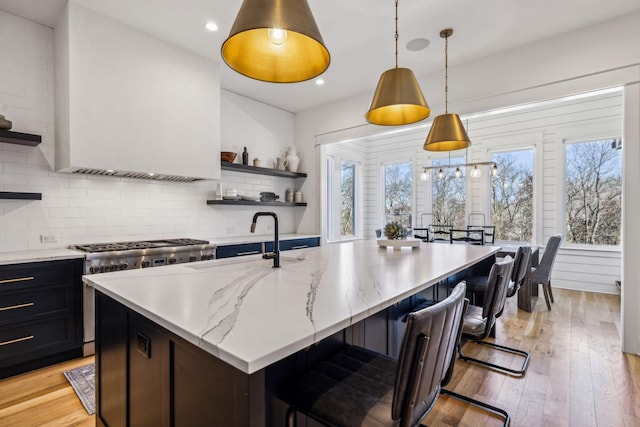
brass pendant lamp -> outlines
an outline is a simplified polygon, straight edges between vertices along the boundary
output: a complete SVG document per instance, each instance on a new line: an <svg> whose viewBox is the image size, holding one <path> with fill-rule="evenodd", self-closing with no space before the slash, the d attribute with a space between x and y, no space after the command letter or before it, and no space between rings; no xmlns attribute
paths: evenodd
<svg viewBox="0 0 640 427"><path fill-rule="evenodd" d="M365 116L366 120L371 124L392 126L410 124L427 118L431 112L428 106L412 70L405 68L398 68L398 0L396 0L395 5L396 10L395 23L395 68L385 71L380 78L369 109Z"/></svg>
<svg viewBox="0 0 640 427"><path fill-rule="evenodd" d="M326 70L330 62L330 55L324 43L311 11L306 0L244 0L228 37L222 45L222 56L227 65L239 73L257 80L279 83L292 83L308 80L318 76Z"/></svg>
<svg viewBox="0 0 640 427"><path fill-rule="evenodd" d="M466 131L458 115L448 113L448 39L453 33L453 29L445 29L440 32L440 37L445 38L445 114L438 116L434 119L423 147L426 151L451 151L469 147L471 143Z"/></svg>

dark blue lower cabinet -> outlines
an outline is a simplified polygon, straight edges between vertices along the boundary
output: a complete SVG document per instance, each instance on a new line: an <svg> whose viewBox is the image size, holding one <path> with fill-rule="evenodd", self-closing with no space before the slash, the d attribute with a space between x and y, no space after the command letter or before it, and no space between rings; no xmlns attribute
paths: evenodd
<svg viewBox="0 0 640 427"><path fill-rule="evenodd" d="M285 240L280 241L280 250L283 251L298 249L302 249L312 247L316 247L320 245L320 237L314 237L312 238L305 238ZM274 241L270 241L265 243L265 250L268 252L273 252Z"/></svg>
<svg viewBox="0 0 640 427"><path fill-rule="evenodd" d="M224 245L216 247L216 259L226 258L240 256L253 255L262 253L262 243L248 243L246 244Z"/></svg>

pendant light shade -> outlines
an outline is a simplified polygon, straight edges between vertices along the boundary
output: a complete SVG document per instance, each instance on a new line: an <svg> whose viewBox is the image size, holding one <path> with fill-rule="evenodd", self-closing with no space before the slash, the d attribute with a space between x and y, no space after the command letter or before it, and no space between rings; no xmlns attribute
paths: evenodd
<svg viewBox="0 0 640 427"><path fill-rule="evenodd" d="M448 39L453 33L453 29L445 29L440 32L440 36L445 39L445 114L436 117L433 122L423 147L426 151L451 151L469 147L471 143L466 131L458 115L448 113Z"/></svg>
<svg viewBox="0 0 640 427"><path fill-rule="evenodd" d="M381 75L369 109L365 116L366 120L371 124L391 126L403 125L417 122L426 118L430 115L430 110L423 95L413 71L406 68L398 68L398 0L394 3L396 9L395 50L395 67L386 71Z"/></svg>
<svg viewBox="0 0 640 427"><path fill-rule="evenodd" d="M381 75L369 109L365 116L369 123L381 125L400 125L413 123L428 118L430 110L421 91L416 78L412 70L405 68L394 68L386 71Z"/></svg>
<svg viewBox="0 0 640 427"><path fill-rule="evenodd" d="M228 37L222 46L222 56L227 65L239 73L251 78L267 82L290 83L312 79L325 71L330 64L330 54L325 46L311 11L306 0L244 0Z"/></svg>
<svg viewBox="0 0 640 427"><path fill-rule="evenodd" d="M466 148L471 145L470 140L460 118L457 114L443 114L435 118L423 147L426 151L451 151Z"/></svg>

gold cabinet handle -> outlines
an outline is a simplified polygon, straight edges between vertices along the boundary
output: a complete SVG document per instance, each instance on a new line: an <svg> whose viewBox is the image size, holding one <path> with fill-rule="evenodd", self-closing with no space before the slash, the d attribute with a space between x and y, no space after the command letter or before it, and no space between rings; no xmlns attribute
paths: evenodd
<svg viewBox="0 0 640 427"><path fill-rule="evenodd" d="M6 311L16 309L29 307L35 305L35 303L31 302L29 303L27 303L10 306L2 307L0 307L0 312L2 311Z"/></svg>
<svg viewBox="0 0 640 427"><path fill-rule="evenodd" d="M18 278L10 279L0 280L0 284L14 283L17 282L25 281L29 281L34 279L34 277L24 277L22 278Z"/></svg>
<svg viewBox="0 0 640 427"><path fill-rule="evenodd" d="M0 346L2 346L16 343L29 340L35 338L33 335L29 335L31 336L28 336L11 340L2 342L0 342Z"/></svg>

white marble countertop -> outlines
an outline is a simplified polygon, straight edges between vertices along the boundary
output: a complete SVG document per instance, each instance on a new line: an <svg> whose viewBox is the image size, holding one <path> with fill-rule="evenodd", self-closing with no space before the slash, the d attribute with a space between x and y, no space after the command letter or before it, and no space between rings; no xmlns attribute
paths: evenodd
<svg viewBox="0 0 640 427"><path fill-rule="evenodd" d="M420 243L420 248L396 250L379 248L374 240L363 240L284 252L281 257L282 269L272 269L272 260L263 260L258 255L175 265L161 268L131 270L82 277L84 281L98 290L244 372L251 374L336 332L400 301L497 252L500 247Z"/></svg>
<svg viewBox="0 0 640 427"><path fill-rule="evenodd" d="M211 244L220 245L242 244L246 243L269 242L274 240L274 234L264 234L260 235L252 235L242 236L226 237L206 238ZM296 239L321 237L320 235L314 234L295 234L283 234L278 237L280 241Z"/></svg>
<svg viewBox="0 0 640 427"><path fill-rule="evenodd" d="M23 263L60 260L65 259L84 258L86 254L74 250L58 248L58 249L23 251L7 252L0 252L0 265L16 264Z"/></svg>

